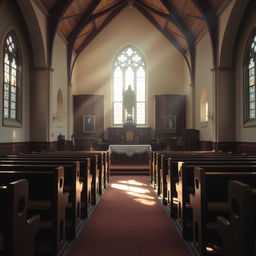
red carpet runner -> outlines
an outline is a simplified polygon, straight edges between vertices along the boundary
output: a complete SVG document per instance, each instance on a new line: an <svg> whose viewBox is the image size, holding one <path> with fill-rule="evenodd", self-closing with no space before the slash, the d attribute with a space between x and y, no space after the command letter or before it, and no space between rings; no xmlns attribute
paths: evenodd
<svg viewBox="0 0 256 256"><path fill-rule="evenodd" d="M102 197L99 203L85 225L83 230L78 237L73 243L67 256L163 256L191 256L191 255L172 223L157 197L149 184L148 177L144 176L114 176L107 190Z"/></svg>

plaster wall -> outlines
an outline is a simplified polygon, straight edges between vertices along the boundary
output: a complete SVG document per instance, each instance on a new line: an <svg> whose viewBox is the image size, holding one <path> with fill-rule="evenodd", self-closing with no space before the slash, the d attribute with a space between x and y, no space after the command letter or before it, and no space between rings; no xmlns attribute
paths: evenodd
<svg viewBox="0 0 256 256"><path fill-rule="evenodd" d="M77 94L93 94L104 95L105 99L105 104L104 108L105 114L105 128L112 126L112 65L117 54L121 49L129 44L135 46L143 55L145 59L147 76L146 80L147 86L147 105L146 109L147 115L147 126L155 128L154 103L154 96L162 94L185 94L185 71L187 67L183 58L180 54L164 36L157 30L134 8L127 7L93 40L81 54L76 62L77 70L77 80L74 84L75 88L72 90Z"/></svg>

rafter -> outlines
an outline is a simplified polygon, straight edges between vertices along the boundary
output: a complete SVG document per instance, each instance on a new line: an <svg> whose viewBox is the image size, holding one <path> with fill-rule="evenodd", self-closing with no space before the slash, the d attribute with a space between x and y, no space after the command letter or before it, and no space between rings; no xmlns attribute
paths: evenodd
<svg viewBox="0 0 256 256"><path fill-rule="evenodd" d="M150 6L139 0L133 4L136 6L139 6L150 11L155 14L161 17L166 19L170 22L174 24L175 24L175 22L171 15L160 11Z"/></svg>
<svg viewBox="0 0 256 256"><path fill-rule="evenodd" d="M96 19L103 15L116 9L127 4L126 2L122 1L119 2L106 9L95 14L92 14L100 2L100 0L94 0L87 10L86 11L82 16L76 27L73 30L68 37L67 57L67 60L68 70L71 71L71 61L73 48L76 40L79 35L84 28L86 26ZM70 81L70 76L69 79Z"/></svg>
<svg viewBox="0 0 256 256"><path fill-rule="evenodd" d="M94 0L96 1L92 1L92 2L87 9L83 14L75 28L74 28L70 34L67 39L69 44L71 44L71 42L74 42L76 38L79 34L80 32L88 22L88 19L89 21L91 15L96 8L100 2L100 0Z"/></svg>
<svg viewBox="0 0 256 256"><path fill-rule="evenodd" d="M189 67L190 67L191 78L192 84L194 83L195 65L195 37L191 30L188 27L174 7L168 0L161 0L162 3L169 12L173 17L175 23L178 28L182 33L184 36L189 48L190 59L190 63Z"/></svg>
<svg viewBox="0 0 256 256"><path fill-rule="evenodd" d="M176 10L168 0L161 0L162 3L169 12L171 16L172 16L174 21L176 25L179 29L184 35L187 40L189 47L193 46L195 41L195 37L193 33L191 31L187 26L185 23L180 17Z"/></svg>
<svg viewBox="0 0 256 256"><path fill-rule="evenodd" d="M119 2L114 5L107 8L97 13L93 14L92 15L93 9L88 15L81 17L81 19L79 23L71 33L69 37L68 36L68 41L70 42L74 40L76 40L76 38L79 34L80 32L83 28L94 20L117 8L127 3L123 2ZM95 2L93 3L96 3L96 0ZM94 10L96 7L95 5L95 7ZM98 2L98 0L97 1Z"/></svg>
<svg viewBox="0 0 256 256"><path fill-rule="evenodd" d="M202 20L204 21L204 18L200 16L193 15L185 13L181 13L183 14L179 14L182 16L195 19Z"/></svg>
<svg viewBox="0 0 256 256"><path fill-rule="evenodd" d="M73 0L58 0L56 3L49 16L48 31L48 42L49 52L48 50L49 58L49 64L51 65L52 60L52 56L53 44L57 29L59 22L61 18L69 7L72 4Z"/></svg>
<svg viewBox="0 0 256 256"><path fill-rule="evenodd" d="M175 37L170 33L168 29L162 29L162 28L149 12L143 8L136 2L134 5L150 22L168 39L181 54L185 57L186 50L182 47Z"/></svg>
<svg viewBox="0 0 256 256"><path fill-rule="evenodd" d="M171 42L173 46L177 49L184 58L188 66L191 76L192 77L193 77L194 69L193 67L194 51L191 51L192 54L191 59L191 66L186 55L186 51L176 38L175 38L165 26L164 30L159 24L147 10L136 3L133 5L144 15L159 32Z"/></svg>
<svg viewBox="0 0 256 256"><path fill-rule="evenodd" d="M125 6L126 5L122 5L122 6L118 8L111 12L108 16L100 26L98 29L93 29L90 34L84 41L77 50L77 54L79 55L90 42L106 27L113 19Z"/></svg>

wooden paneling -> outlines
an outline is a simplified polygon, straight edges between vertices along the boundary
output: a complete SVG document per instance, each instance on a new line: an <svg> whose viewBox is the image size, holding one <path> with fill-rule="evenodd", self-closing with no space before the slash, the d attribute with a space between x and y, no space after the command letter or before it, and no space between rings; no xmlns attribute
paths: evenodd
<svg viewBox="0 0 256 256"><path fill-rule="evenodd" d="M151 144L151 128L145 128L136 127L132 128L109 128L108 131L108 140L109 144ZM129 137L127 141L126 135L132 134L134 139L129 141Z"/></svg>
<svg viewBox="0 0 256 256"><path fill-rule="evenodd" d="M0 143L0 155L11 154L21 153L25 153L30 151L30 142L14 142L10 143Z"/></svg>
<svg viewBox="0 0 256 256"><path fill-rule="evenodd" d="M100 137L104 140L104 96L100 95L74 95L74 131L75 147L81 149L84 147L87 149L90 148L91 143ZM95 132L83 132L83 116L95 116Z"/></svg>
<svg viewBox="0 0 256 256"><path fill-rule="evenodd" d="M211 141L200 141L199 144L199 150L205 151L209 151L213 150L214 146L213 148L213 142Z"/></svg>
<svg viewBox="0 0 256 256"><path fill-rule="evenodd" d="M156 95L155 98L155 111L156 137L161 139L182 135L183 130L186 128L186 96L184 95L173 95L170 94L166 95ZM167 117L168 116L172 116L176 117L176 132L171 132L166 130L164 126L165 124L165 117Z"/></svg>

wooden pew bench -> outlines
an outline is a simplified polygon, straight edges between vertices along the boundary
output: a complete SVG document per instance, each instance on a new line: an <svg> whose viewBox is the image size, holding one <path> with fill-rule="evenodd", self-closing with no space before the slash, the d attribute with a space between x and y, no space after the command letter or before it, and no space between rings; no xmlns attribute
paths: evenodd
<svg viewBox="0 0 256 256"><path fill-rule="evenodd" d="M255 245L256 219L255 220L256 212L256 193L255 186L253 187L241 182L237 181L230 181L228 187L228 195L229 217L228 219L221 216L217 217L218 225L217 227L223 243L223 255L226 256L255 255L256 250Z"/></svg>
<svg viewBox="0 0 256 256"><path fill-rule="evenodd" d="M66 239L70 240L76 237L77 232L82 224L81 217L81 193L83 188L83 184L80 180L80 162L76 161L71 161L53 162L49 163L48 161L44 162L45 161L17 161L13 164L2 164L0 160L0 171L3 170L28 171L32 171L39 172L47 170L48 168L52 169L60 166L64 167L64 192L68 193L69 197L68 204L66 208Z"/></svg>
<svg viewBox="0 0 256 256"><path fill-rule="evenodd" d="M190 153L185 152L181 153L177 153L165 151L160 151L158 152L153 152L154 165L153 170L153 186L156 190L158 195L162 196L167 195L167 192L164 190L162 190L171 184L166 184L164 183L169 182L166 178L167 174L168 176L167 170L164 169L163 166L165 159L172 158L173 162L173 168L177 169L177 165L178 161L192 161L197 160L214 161L223 160L246 161L244 160L256 161L256 157L252 156L237 155L227 154L222 154L214 152L208 152L200 153L197 151Z"/></svg>
<svg viewBox="0 0 256 256"><path fill-rule="evenodd" d="M36 251L42 255L47 255L56 256L64 250L67 244L65 233L65 211L68 204L68 194L63 192L64 184L64 167L50 167L44 166L46 170L37 172L33 171L18 171L10 170L12 171L2 170L0 172L0 180L5 183L12 182L18 179L27 179L29 183L28 206L28 215L40 214L39 230L36 236L35 245Z"/></svg>
<svg viewBox="0 0 256 256"><path fill-rule="evenodd" d="M47 152L31 154L27 154L11 156L7 157L10 159L16 160L20 158L27 158L31 160L34 158L35 159L39 160L46 159L51 160L49 159L62 160L70 160L85 161L86 158L90 158L90 171L93 179L92 180L91 188L92 190L92 204L96 204L97 201L102 193L102 182L103 178L102 173L103 175L102 162L102 154L100 153L96 154L92 151L81 151L84 153L77 153L77 151L58 151L54 152Z"/></svg>
<svg viewBox="0 0 256 256"><path fill-rule="evenodd" d="M208 172L249 172L256 171L256 165L248 165L244 162L234 165L224 161L222 165L220 162L208 162L204 163L203 161L199 163L195 162L196 163L190 163L178 162L178 182L176 182L175 186L177 194L177 225L183 235L186 239L192 239L192 211L191 207L189 194L194 192L194 168L199 166Z"/></svg>
<svg viewBox="0 0 256 256"><path fill-rule="evenodd" d="M99 193L101 196L104 189L105 188L106 188L110 178L110 158L109 151L54 151L50 152L40 152L42 153L27 154L30 155L51 156L58 156L67 157L76 156L85 157L89 157L93 155L97 155L98 157L97 165L99 172Z"/></svg>
<svg viewBox="0 0 256 256"><path fill-rule="evenodd" d="M176 184L179 179L178 170L178 164L180 161L179 159L171 158L171 159L168 165L168 158L164 157L162 162L164 166L163 169L163 176L161 185L164 192L163 191L163 196L165 196L166 203L170 212L171 216L172 217L176 217L176 204L172 204L177 200L173 200L173 196L177 195L176 194ZM247 160L247 158L243 159L242 157L237 157L233 159L227 159L223 158L213 157L209 160L208 160L203 157L202 159L198 157L192 159L192 161L190 157L182 160L187 164L194 164L195 166L206 165L235 165L233 164L240 165L255 165L256 161L252 160ZM193 183L193 178L192 181Z"/></svg>
<svg viewBox="0 0 256 256"><path fill-rule="evenodd" d="M192 245L195 251L196 255L206 256L213 251L217 254L217 252L222 253L221 248L222 246L220 237L218 231L217 216L222 216L229 219L228 200L228 183L232 180L236 180L247 183L252 185L256 185L256 172L206 172L201 168L195 168L194 175L195 193L190 195L190 200L193 212L193 240Z"/></svg>
<svg viewBox="0 0 256 256"><path fill-rule="evenodd" d="M40 215L34 215L28 218L27 212L28 200L28 180L24 179L19 180L8 183L4 183L1 179L0 186L0 255L9 256L34 256L35 252L34 247L34 242L35 236L39 228ZM25 232L23 231L27 232L25 236L20 235Z"/></svg>
<svg viewBox="0 0 256 256"><path fill-rule="evenodd" d="M9 157L4 157L0 158L0 163L7 164L21 163L27 164L31 163L40 164L40 163L45 164L57 164L59 165L71 163L75 161L79 161L80 165L80 180L83 184L82 192L81 197L81 212L82 210L81 217L86 218L91 210L93 205L95 204L97 199L99 195L95 189L96 188L97 174L97 170L95 169L97 157L86 158L82 157L58 157L60 156L52 157L29 157L27 154L25 157L21 156Z"/></svg>

